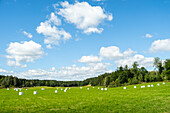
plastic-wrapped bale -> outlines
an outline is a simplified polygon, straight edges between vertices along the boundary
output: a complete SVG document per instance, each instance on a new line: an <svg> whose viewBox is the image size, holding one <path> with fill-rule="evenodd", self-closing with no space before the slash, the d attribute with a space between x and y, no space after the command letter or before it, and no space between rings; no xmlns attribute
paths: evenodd
<svg viewBox="0 0 170 113"><path fill-rule="evenodd" d="M89 90L89 88L86 89Z"/></svg>
<svg viewBox="0 0 170 113"><path fill-rule="evenodd" d="M107 88L104 89L107 90Z"/></svg>
<svg viewBox="0 0 170 113"><path fill-rule="evenodd" d="M58 93L58 90L55 90L55 93Z"/></svg>
<svg viewBox="0 0 170 113"><path fill-rule="evenodd" d="M136 88L136 86L133 87Z"/></svg>
<svg viewBox="0 0 170 113"><path fill-rule="evenodd" d="M67 90L64 90L65 93Z"/></svg>
<svg viewBox="0 0 170 113"><path fill-rule="evenodd" d="M160 86L159 82L157 85L158 86Z"/></svg>
<svg viewBox="0 0 170 113"><path fill-rule="evenodd" d="M82 89L82 87L79 88Z"/></svg>
<svg viewBox="0 0 170 113"><path fill-rule="evenodd" d="M147 86L150 87L150 85Z"/></svg>
<svg viewBox="0 0 170 113"><path fill-rule="evenodd" d="M94 87L93 86L93 88L94 88Z"/></svg>
<svg viewBox="0 0 170 113"><path fill-rule="evenodd" d="M9 88L6 89L9 90Z"/></svg>
<svg viewBox="0 0 170 113"><path fill-rule="evenodd" d="M126 87L123 87L123 89L126 89Z"/></svg>
<svg viewBox="0 0 170 113"><path fill-rule="evenodd" d="M145 86L141 86L141 88L145 88Z"/></svg>
<svg viewBox="0 0 170 113"><path fill-rule="evenodd" d="M23 92L19 92L19 95L23 95Z"/></svg>
<svg viewBox="0 0 170 113"><path fill-rule="evenodd" d="M63 90L63 88L60 89Z"/></svg>
<svg viewBox="0 0 170 113"><path fill-rule="evenodd" d="M34 91L33 93L34 95L37 94L37 91Z"/></svg>
<svg viewBox="0 0 170 113"><path fill-rule="evenodd" d="M98 89L100 89L99 86Z"/></svg>
<svg viewBox="0 0 170 113"><path fill-rule="evenodd" d="M27 90L27 89L26 88L26 90Z"/></svg>
<svg viewBox="0 0 170 113"><path fill-rule="evenodd" d="M154 87L153 83L151 86L152 87Z"/></svg>
<svg viewBox="0 0 170 113"><path fill-rule="evenodd" d="M16 91L18 91L17 87L15 90Z"/></svg>
<svg viewBox="0 0 170 113"><path fill-rule="evenodd" d="M162 83L165 84L165 82Z"/></svg>
<svg viewBox="0 0 170 113"><path fill-rule="evenodd" d="M100 89L103 90L103 88Z"/></svg>
<svg viewBox="0 0 170 113"><path fill-rule="evenodd" d="M45 88L41 88L41 90L45 90Z"/></svg>

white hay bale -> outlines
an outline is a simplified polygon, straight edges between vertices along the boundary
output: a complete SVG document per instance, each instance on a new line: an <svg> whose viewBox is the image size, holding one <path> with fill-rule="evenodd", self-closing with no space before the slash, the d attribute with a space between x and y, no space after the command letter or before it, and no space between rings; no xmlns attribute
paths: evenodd
<svg viewBox="0 0 170 113"><path fill-rule="evenodd" d="M105 92L107 89L108 88L105 88Z"/></svg>
<svg viewBox="0 0 170 113"><path fill-rule="evenodd" d="M70 87L69 89L71 89Z"/></svg>
<svg viewBox="0 0 170 113"><path fill-rule="evenodd" d="M82 87L79 88L82 89Z"/></svg>
<svg viewBox="0 0 170 113"><path fill-rule="evenodd" d="M26 88L26 90L27 90L27 89Z"/></svg>
<svg viewBox="0 0 170 113"><path fill-rule="evenodd" d="M45 90L45 88L41 88L41 90Z"/></svg>
<svg viewBox="0 0 170 113"><path fill-rule="evenodd" d="M57 89L58 91L58 88Z"/></svg>
<svg viewBox="0 0 170 113"><path fill-rule="evenodd" d="M133 87L136 88L136 86Z"/></svg>
<svg viewBox="0 0 170 113"><path fill-rule="evenodd" d="M126 87L123 87L123 89L126 89Z"/></svg>
<svg viewBox="0 0 170 113"><path fill-rule="evenodd" d="M100 89L99 86L98 89Z"/></svg>
<svg viewBox="0 0 170 113"><path fill-rule="evenodd" d="M55 93L58 93L58 90L55 90Z"/></svg>
<svg viewBox="0 0 170 113"><path fill-rule="evenodd" d="M17 87L15 90L16 91L18 91Z"/></svg>
<svg viewBox="0 0 170 113"><path fill-rule="evenodd" d="M19 92L19 95L23 95L23 92Z"/></svg>
<svg viewBox="0 0 170 113"><path fill-rule="evenodd" d="M165 84L165 82L162 83Z"/></svg>
<svg viewBox="0 0 170 113"><path fill-rule="evenodd" d="M150 87L150 85L147 86Z"/></svg>
<svg viewBox="0 0 170 113"><path fill-rule="evenodd" d="M160 86L159 82L157 85L158 86Z"/></svg>
<svg viewBox="0 0 170 113"><path fill-rule="evenodd" d="M6 89L9 90L9 88Z"/></svg>
<svg viewBox="0 0 170 113"><path fill-rule="evenodd" d="M152 87L154 87L153 83L151 86Z"/></svg>
<svg viewBox="0 0 170 113"><path fill-rule="evenodd" d="M86 89L89 90L89 88Z"/></svg>
<svg viewBox="0 0 170 113"><path fill-rule="evenodd" d="M34 95L37 94L37 91L34 91L33 93Z"/></svg>
<svg viewBox="0 0 170 113"><path fill-rule="evenodd" d="M103 88L100 89L103 90Z"/></svg>
<svg viewBox="0 0 170 113"><path fill-rule="evenodd" d="M94 88L94 87L93 86L93 88Z"/></svg>
<svg viewBox="0 0 170 113"><path fill-rule="evenodd" d="M60 89L63 90L63 88Z"/></svg>
<svg viewBox="0 0 170 113"><path fill-rule="evenodd" d="M65 93L67 90L64 90Z"/></svg>
<svg viewBox="0 0 170 113"><path fill-rule="evenodd" d="M145 88L145 86L141 86L141 88Z"/></svg>

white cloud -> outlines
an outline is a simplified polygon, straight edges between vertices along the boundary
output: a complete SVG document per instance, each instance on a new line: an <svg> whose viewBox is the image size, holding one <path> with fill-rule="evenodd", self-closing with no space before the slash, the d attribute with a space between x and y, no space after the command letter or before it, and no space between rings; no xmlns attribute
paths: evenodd
<svg viewBox="0 0 170 113"><path fill-rule="evenodd" d="M119 48L115 46L111 46L109 47L101 47L100 51L100 55L103 57L105 57L111 59L117 59L123 56L122 52L121 54Z"/></svg>
<svg viewBox="0 0 170 113"><path fill-rule="evenodd" d="M104 0L92 0L98 2L102 1L106 1Z"/></svg>
<svg viewBox="0 0 170 113"><path fill-rule="evenodd" d="M25 31L23 31L23 34L27 36L28 38L32 38L32 34Z"/></svg>
<svg viewBox="0 0 170 113"><path fill-rule="evenodd" d="M27 65L25 64L20 64L23 63L30 62L34 62L34 60L41 58L41 57L44 53L40 44L36 43L32 41L25 41L20 43L16 42L13 43L13 42L10 43L8 49L7 47L6 52L10 55L8 55L5 57L9 59L8 60L7 64L10 66L14 66L27 67Z"/></svg>
<svg viewBox="0 0 170 113"><path fill-rule="evenodd" d="M139 67L147 67L145 68L152 67L153 66L154 58L155 57L145 57L142 55L137 54L132 57L129 57L121 59L115 61L115 64L117 64L117 66L123 66L128 65L130 68L135 61L139 64Z"/></svg>
<svg viewBox="0 0 170 113"><path fill-rule="evenodd" d="M14 72L13 71L9 71L2 69L0 69L0 73L5 74L13 74Z"/></svg>
<svg viewBox="0 0 170 113"><path fill-rule="evenodd" d="M100 28L101 29L96 28L106 19L108 19L110 22L113 19L112 14L109 15L104 12L104 8L103 10L100 6L91 6L89 3L85 2L77 2L74 4L69 4L66 0L65 2L61 2L61 4L62 8L58 9L59 11L58 10L57 14L60 15L65 18L66 22L75 24L78 29L82 29L84 33L89 33L91 32L100 33L104 30Z"/></svg>
<svg viewBox="0 0 170 113"><path fill-rule="evenodd" d="M50 45L48 44L52 45L51 44L55 45L59 45L59 41L61 40L65 41L70 39L71 37L70 33L66 32L64 29L60 29L56 27L57 24L57 26L61 25L61 20L57 18L57 17L52 11L50 18L44 22L42 22L41 21L40 26L38 26L36 30L39 34L43 34L46 38L44 39L44 43Z"/></svg>
<svg viewBox="0 0 170 113"><path fill-rule="evenodd" d="M52 47L49 43L47 46L46 44L46 48L51 49L52 49Z"/></svg>
<svg viewBox="0 0 170 113"><path fill-rule="evenodd" d="M54 66L53 68L52 66L51 71L55 71L56 70Z"/></svg>
<svg viewBox="0 0 170 113"><path fill-rule="evenodd" d="M11 60L8 60L7 63L8 66L13 66L22 67L23 68L28 66L26 64L22 65L24 64L20 64L20 62ZM12 58L8 56L7 56L7 58Z"/></svg>
<svg viewBox="0 0 170 113"><path fill-rule="evenodd" d="M90 55L92 56L82 56L78 61L82 63L94 63L101 62L102 59L96 56Z"/></svg>
<svg viewBox="0 0 170 113"><path fill-rule="evenodd" d="M110 21L114 20L113 19L113 17L111 13L110 15L108 15L107 19Z"/></svg>
<svg viewBox="0 0 170 113"><path fill-rule="evenodd" d="M112 71L108 69L107 66L111 65L107 63L91 63L86 66L79 67L75 65L70 66L66 67L63 67L57 70L54 69L48 70L37 69L33 70L29 70L25 72L18 73L18 75L20 78L35 79L42 79L59 80L69 80L67 81L76 80L82 80L86 79L90 77L95 77L106 72L110 72Z"/></svg>
<svg viewBox="0 0 170 113"><path fill-rule="evenodd" d="M61 20L52 12L48 21L48 23L52 23L58 26L62 25L61 24Z"/></svg>
<svg viewBox="0 0 170 113"><path fill-rule="evenodd" d="M145 37L147 38L151 38L154 37L150 34L146 34Z"/></svg>
<svg viewBox="0 0 170 113"><path fill-rule="evenodd" d="M97 29L99 28L89 28L85 30L84 29L84 33L88 34L93 33L99 33L99 34L103 32L101 31L105 30L103 28Z"/></svg>
<svg viewBox="0 0 170 113"><path fill-rule="evenodd" d="M135 52L136 53L138 52L131 50L129 47L129 49L123 52L123 56L126 57L132 56Z"/></svg>
<svg viewBox="0 0 170 113"><path fill-rule="evenodd" d="M157 40L152 43L150 49L150 51L154 53L157 52L166 51L170 51L170 39L166 39L162 40Z"/></svg>
<svg viewBox="0 0 170 113"><path fill-rule="evenodd" d="M108 47L101 47L100 52L100 56L108 58L111 60L112 59L119 59L125 57L131 56L133 54L137 52L135 52L130 49L127 50L122 53L120 51L119 47L114 46L110 46Z"/></svg>

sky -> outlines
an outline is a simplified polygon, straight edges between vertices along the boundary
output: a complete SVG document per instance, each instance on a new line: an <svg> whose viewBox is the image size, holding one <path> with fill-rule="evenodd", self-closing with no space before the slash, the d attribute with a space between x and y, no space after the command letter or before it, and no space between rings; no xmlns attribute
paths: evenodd
<svg viewBox="0 0 170 113"><path fill-rule="evenodd" d="M21 78L47 80L61 80L65 81L76 80L84 80L91 77L95 77L107 72L108 73L116 70L120 66L128 65L129 69L136 60L140 67L144 67L149 70L153 70L154 57L158 57L163 60L169 59L170 53L170 0L93 0L34 0L0 0L0 12L1 16L0 21L0 75L12 75Z"/></svg>

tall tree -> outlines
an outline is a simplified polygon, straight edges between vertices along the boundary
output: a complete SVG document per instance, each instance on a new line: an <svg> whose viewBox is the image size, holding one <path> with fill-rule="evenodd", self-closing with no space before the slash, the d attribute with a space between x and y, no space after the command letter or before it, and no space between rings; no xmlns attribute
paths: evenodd
<svg viewBox="0 0 170 113"><path fill-rule="evenodd" d="M158 69L158 74L161 74L164 68L163 67L162 61L159 57L155 57L157 58L154 58L154 60L153 67L154 65L155 69Z"/></svg>
<svg viewBox="0 0 170 113"><path fill-rule="evenodd" d="M136 78L137 80L138 78L138 68L139 64L135 61L132 66L132 69L131 70L134 75Z"/></svg>

